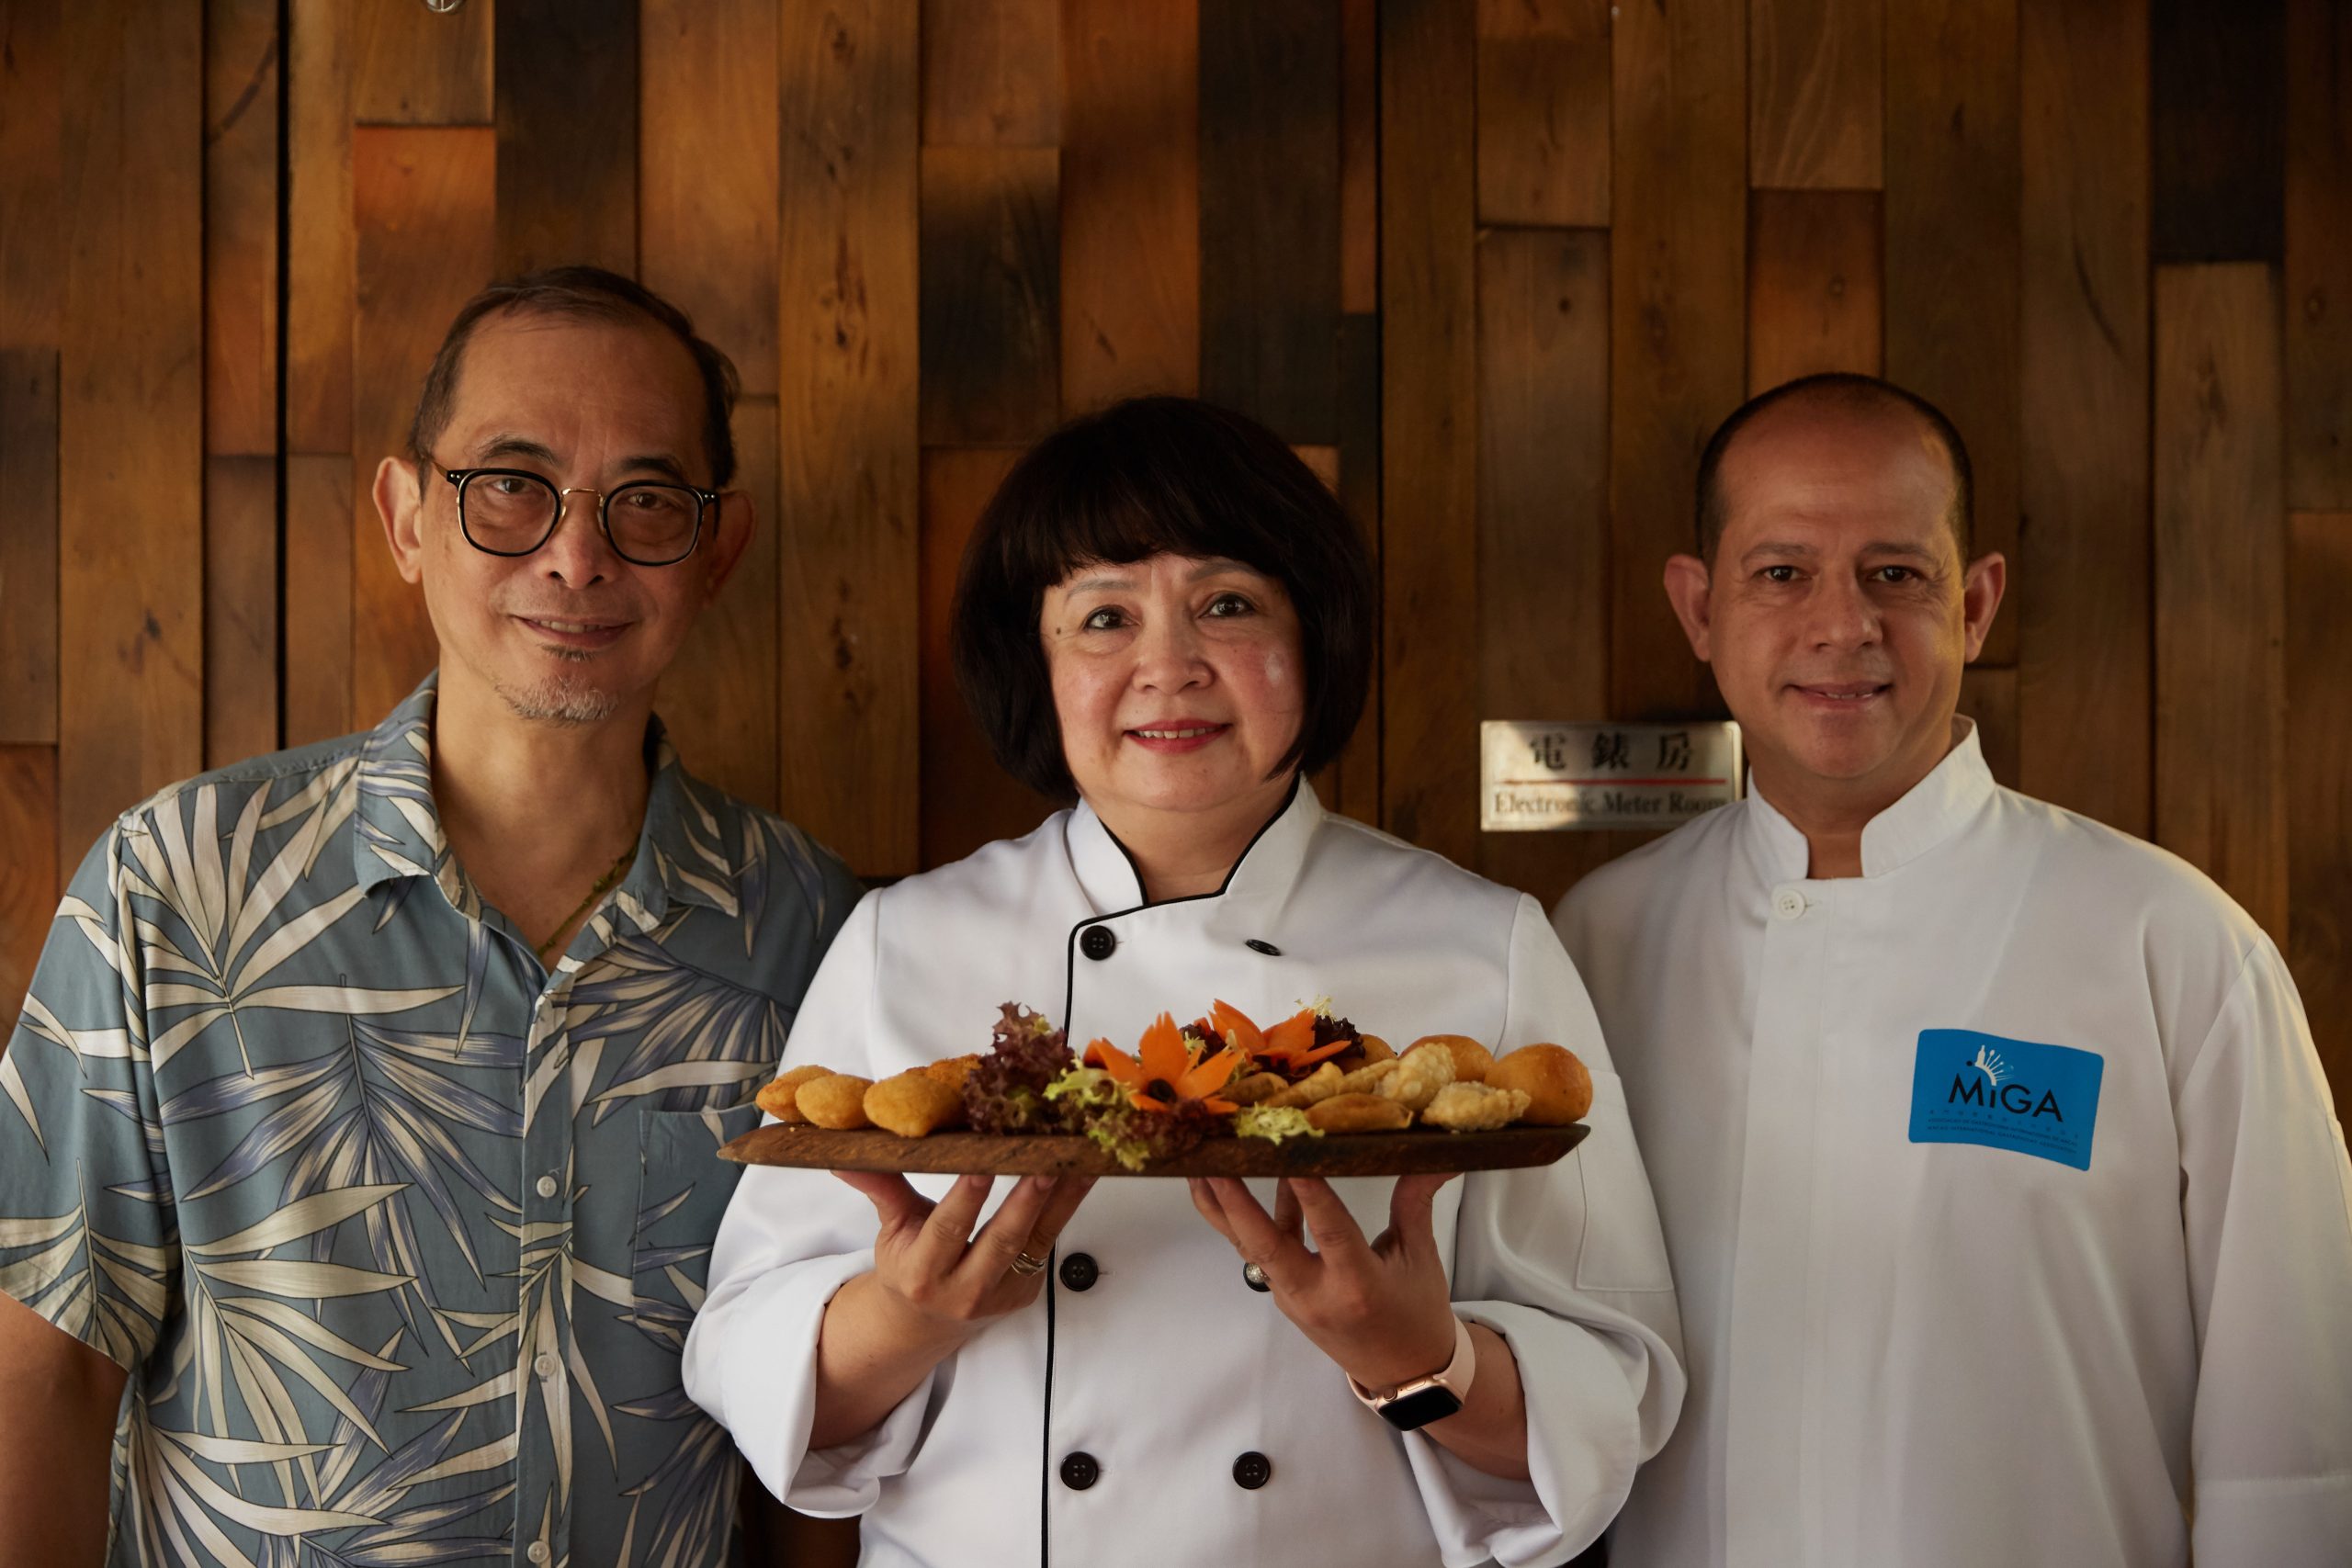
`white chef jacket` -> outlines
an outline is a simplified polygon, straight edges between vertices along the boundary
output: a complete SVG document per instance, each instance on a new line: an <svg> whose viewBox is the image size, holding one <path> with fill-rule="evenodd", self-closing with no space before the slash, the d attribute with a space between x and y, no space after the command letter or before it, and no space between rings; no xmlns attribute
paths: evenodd
<svg viewBox="0 0 2352 1568"><path fill-rule="evenodd" d="M811 1453L815 1347L825 1303L845 1280L872 1268L876 1214L865 1199L824 1173L762 1168L746 1174L722 1225L684 1363L686 1391L729 1430L764 1483L796 1508L821 1516L863 1515L866 1565L1390 1564L1555 1564L1598 1537L1674 1422L1682 1387L1670 1278L1643 1165L1585 991L1534 901L1324 809L1303 784L1216 895L1146 906L1133 864L1090 808L1057 813L1033 834L871 894L850 918L803 1001L784 1064L819 1063L875 1077L985 1045L1001 1002L1019 999L1065 1022L1075 1046L1102 1035L1128 1048L1161 1010L1189 1019L1219 997L1268 1023L1325 995L1360 1027L1401 1043L1425 1032L1464 1032L1502 1048L1542 1040L1568 1044L1592 1068L1597 1100L1583 1147L1548 1168L1471 1175L1441 1190L1435 1224L1460 1314L1510 1343L1527 1395L1531 1484L1484 1475L1419 1434L1399 1435L1355 1400L1340 1371L1243 1278L1241 1262L1171 1179L1104 1179L1070 1220L1038 1302L982 1329L866 1437ZM1391 1180L1334 1183L1369 1236L1385 1229ZM1076 1486L1064 1474L1073 1455L1091 1456L1100 1478ZM1251 1488L1244 1455L1269 1461L1272 1479ZM951 1179L915 1177L916 1188L936 1198Z"/></svg>
<svg viewBox="0 0 2352 1568"><path fill-rule="evenodd" d="M1585 879L1555 917L1611 1041L1666 1225L1688 1345L1691 1403L1669 1445L1643 1472L1611 1541L1612 1568L1815 1565L1819 1568L2154 1568L2195 1560L2199 1568L2352 1563L2352 1169L2298 998L2274 943L2201 874L2145 843L1995 784L1968 720L1945 761L1863 831L1861 878L1810 880L1804 837L1753 793Z"/></svg>

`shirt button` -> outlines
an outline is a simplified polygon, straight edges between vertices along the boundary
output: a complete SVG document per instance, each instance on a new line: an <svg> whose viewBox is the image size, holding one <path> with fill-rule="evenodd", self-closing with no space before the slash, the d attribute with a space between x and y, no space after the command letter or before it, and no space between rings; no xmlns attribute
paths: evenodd
<svg viewBox="0 0 2352 1568"><path fill-rule="evenodd" d="M542 1352L534 1359L533 1368L536 1374L543 1380L552 1381L558 1374L560 1363L552 1352Z"/></svg>
<svg viewBox="0 0 2352 1568"><path fill-rule="evenodd" d="M1783 921L1792 921L1802 917L1809 907L1809 902L1803 891L1792 886L1784 886L1774 893L1772 907L1775 917Z"/></svg>
<svg viewBox="0 0 2352 1568"><path fill-rule="evenodd" d="M1254 1491L1266 1485L1271 1479L1272 1468L1270 1460L1261 1453L1253 1450L1245 1452L1237 1458L1232 1466L1233 1480L1243 1489Z"/></svg>
<svg viewBox="0 0 2352 1568"><path fill-rule="evenodd" d="M1113 932L1104 926L1096 925L1088 927L1080 937L1080 945L1081 953L1090 959L1099 961L1107 959L1117 946L1117 940Z"/></svg>
<svg viewBox="0 0 2352 1568"><path fill-rule="evenodd" d="M1270 1292L1271 1284L1261 1266L1254 1262L1248 1262L1243 1268L1242 1276L1247 1285L1253 1291L1262 1292Z"/></svg>
<svg viewBox="0 0 2352 1568"><path fill-rule="evenodd" d="M1058 1275L1061 1284L1074 1292L1086 1292L1097 1282L1100 1273L1096 1261L1087 1253L1080 1252L1068 1255L1059 1265Z"/></svg>
<svg viewBox="0 0 2352 1568"><path fill-rule="evenodd" d="M559 1190L558 1180L551 1175L543 1175L535 1185L535 1190L539 1197L546 1199L554 1197Z"/></svg>
<svg viewBox="0 0 2352 1568"><path fill-rule="evenodd" d="M529 1562L536 1563L543 1563L548 1561L550 1554L549 1549L545 1542L534 1540L526 1549L526 1555Z"/></svg>
<svg viewBox="0 0 2352 1568"><path fill-rule="evenodd" d="M1072 1489L1080 1491L1090 1488L1100 1478L1101 1467L1092 1456L1082 1451L1070 1453L1062 1461L1059 1469L1060 1477L1066 1485Z"/></svg>
<svg viewBox="0 0 2352 1568"><path fill-rule="evenodd" d="M1250 950L1266 956L1281 956L1281 950L1272 943L1258 939L1250 939L1245 942L1244 945Z"/></svg>

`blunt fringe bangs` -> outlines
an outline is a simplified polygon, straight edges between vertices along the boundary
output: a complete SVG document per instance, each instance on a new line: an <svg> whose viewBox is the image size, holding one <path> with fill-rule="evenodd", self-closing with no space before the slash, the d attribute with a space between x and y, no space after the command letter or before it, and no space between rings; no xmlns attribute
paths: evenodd
<svg viewBox="0 0 2352 1568"><path fill-rule="evenodd" d="M1074 798L1039 626L1046 592L1084 564L1131 564L1159 554L1236 560L1283 583L1299 616L1305 698L1299 736L1275 771L1322 769L1342 751L1365 704L1374 649L1375 583L1361 534L1331 491L1280 438L1247 416L1189 398L1159 396L1132 399L1072 422L1041 441L1019 460L981 513L963 558L952 614L952 648L958 687L999 762L1023 784L1057 801Z"/></svg>

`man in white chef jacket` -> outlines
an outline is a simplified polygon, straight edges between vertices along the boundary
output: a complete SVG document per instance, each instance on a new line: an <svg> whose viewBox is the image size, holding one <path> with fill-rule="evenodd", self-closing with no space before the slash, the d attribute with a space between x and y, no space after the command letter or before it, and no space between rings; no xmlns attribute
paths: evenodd
<svg viewBox="0 0 2352 1568"><path fill-rule="evenodd" d="M1720 1564L1863 1568L2341 1565L2352 1560L2352 1174L2300 1001L2277 946L2210 880L2164 851L1995 784L1957 696L2004 594L2006 562L1969 554L1970 474L1960 436L1933 407L1874 378L1827 376L1768 392L1726 421L1701 466L1700 552L1668 563L1668 597L1744 729L1749 795L1590 875L1560 904L1555 922L1592 994L1649 1164L1680 1299L1690 1387L1678 1431L1639 1476L1612 1539L1614 1568Z"/></svg>

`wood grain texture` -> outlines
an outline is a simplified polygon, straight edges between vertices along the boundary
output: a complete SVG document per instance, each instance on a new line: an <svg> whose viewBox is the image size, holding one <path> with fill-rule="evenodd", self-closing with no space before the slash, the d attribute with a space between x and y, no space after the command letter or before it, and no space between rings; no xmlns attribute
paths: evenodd
<svg viewBox="0 0 2352 1568"><path fill-rule="evenodd" d="M2154 118L2152 254L2158 263L2281 259L2283 245L2285 30L2283 0L2235 0L2223 6L2199 0L2150 0L2149 16Z"/></svg>
<svg viewBox="0 0 2352 1568"><path fill-rule="evenodd" d="M265 456L209 456L205 464L203 527L204 568L203 701L205 768L215 768L277 750L279 728L277 464L274 457Z"/></svg>
<svg viewBox="0 0 2352 1568"><path fill-rule="evenodd" d="M1272 1141L1242 1137L1214 1138L1183 1155L1155 1162L1140 1172L1127 1171L1089 1138L1075 1134L1006 1135L947 1131L912 1139L877 1129L835 1131L799 1124L775 1123L745 1134L721 1148L719 1156L739 1163L812 1168L946 1173L1089 1175L1107 1177L1368 1177L1425 1172L1518 1168L1551 1164L1574 1148L1589 1130L1579 1122L1559 1127L1514 1126L1486 1132L1455 1134L1433 1128Z"/></svg>
<svg viewBox="0 0 2352 1568"><path fill-rule="evenodd" d="M640 0L642 103L639 144L639 275L644 283L688 312L700 333L735 361L746 397L773 397L778 389L776 273L779 209L778 8L771 0Z"/></svg>
<svg viewBox="0 0 2352 1568"><path fill-rule="evenodd" d="M2150 833L2153 728L2149 401L2148 121L2145 7L2139 0L2088 0L2079 6L2027 7L2020 15L2022 193L2020 538L2001 616L2015 625L2018 664L2018 785L2027 792L2141 836Z"/></svg>
<svg viewBox="0 0 2352 1568"><path fill-rule="evenodd" d="M353 17L344 0L291 0L288 11L287 103L284 413L288 451L306 454L347 453L352 446L352 336L355 313L355 240L351 164Z"/></svg>
<svg viewBox="0 0 2352 1568"><path fill-rule="evenodd" d="M1483 224L1603 227L1611 220L1611 8L1604 0L1478 0L1476 74L1478 218Z"/></svg>
<svg viewBox="0 0 2352 1568"><path fill-rule="evenodd" d="M55 820L57 812L56 752L51 747L0 745L0 862L8 867L8 875L0 878L0 1051L14 1030L62 893Z"/></svg>
<svg viewBox="0 0 2352 1568"><path fill-rule="evenodd" d="M1621 6L1615 30L1613 219L1611 230L1611 714L1625 720L1692 716L1712 709L1712 688L1664 601L1660 581L1666 558L1692 548L1697 460L1713 429L1743 400L1746 277L1745 35L1736 17Z"/></svg>
<svg viewBox="0 0 2352 1568"><path fill-rule="evenodd" d="M130 0L89 0L66 13L61 188L77 193L64 211L66 269L59 377L59 637L61 645L58 788L61 862L74 863L116 814L168 783L198 772L202 752L202 536L203 452L202 152L191 128L202 124L202 14L194 6L161 11Z"/></svg>
<svg viewBox="0 0 2352 1568"><path fill-rule="evenodd" d="M1884 184L1883 114L1886 32L1883 0L1753 0L1749 7L1749 166L1751 182L1758 187L1816 189L1871 189ZM1898 31L1917 25L1910 12L1901 12L1895 24Z"/></svg>
<svg viewBox="0 0 2352 1568"><path fill-rule="evenodd" d="M1379 193L1379 137L1378 0L1341 0L1340 218L1340 309L1349 315L1371 315L1378 310Z"/></svg>
<svg viewBox="0 0 2352 1568"><path fill-rule="evenodd" d="M0 350L57 347L63 282L59 175L63 107L62 9L64 0L10 0L0 7Z"/></svg>
<svg viewBox="0 0 2352 1568"><path fill-rule="evenodd" d="M1926 0L1889 34L1886 54L1885 375L1943 409L1969 446L1975 479L1975 549L2016 556L2018 537L2019 357L2019 204L2018 0ZM2014 664L2017 644L2013 622L1997 621L1982 657L1992 665Z"/></svg>
<svg viewBox="0 0 2352 1568"><path fill-rule="evenodd" d="M2158 266L2155 276L2154 464L2156 736L2154 817L2157 840L2206 871L2277 938L2287 931L2288 878L2285 631L2286 556L2279 425L2282 374L2278 273L2265 263Z"/></svg>
<svg viewBox="0 0 2352 1568"><path fill-rule="evenodd" d="M2352 1079L2352 622L2342 610L2352 599L2352 513L2296 513L2290 520L2288 551L2288 700L2295 722L2287 742L2290 890L2288 957L2331 1083L2340 1101Z"/></svg>
<svg viewBox="0 0 2352 1568"><path fill-rule="evenodd" d="M2352 511L2352 8L2339 0L2288 0L2284 242L2286 303L2286 435L2288 504L2304 510Z"/></svg>
<svg viewBox="0 0 2352 1568"><path fill-rule="evenodd" d="M921 233L921 341L924 346L920 428L924 445L980 445L1023 441L1046 434L1059 419L1057 155L1053 149L935 147L922 153Z"/></svg>
<svg viewBox="0 0 2352 1568"><path fill-rule="evenodd" d="M1350 314L1342 319L1340 335L1340 394L1337 491L1343 507L1360 531L1379 573L1381 550L1382 418L1381 322L1375 314ZM1317 784L1326 807L1377 827L1383 822L1381 792L1383 689L1381 660L1374 659L1364 709L1340 759L1326 772L1333 776Z"/></svg>
<svg viewBox="0 0 2352 1568"><path fill-rule="evenodd" d="M1340 8L1338 0L1300 0L1276 6L1248 0L1200 0L1201 386L1203 397L1252 416L1295 445L1331 445L1337 431L1337 338L1340 310Z"/></svg>
<svg viewBox="0 0 2352 1568"><path fill-rule="evenodd" d="M1062 18L1057 0L922 0L920 26L922 67L921 136L923 146L1052 147L1059 142L1064 80L1060 51ZM1159 25L1139 15L1136 20L1148 28Z"/></svg>
<svg viewBox="0 0 2352 1568"><path fill-rule="evenodd" d="M1959 711L1977 721L1981 747L1988 766L1998 783L2016 788L2018 778L2018 677L2017 670L1976 664L1964 670Z"/></svg>
<svg viewBox="0 0 2352 1568"><path fill-rule="evenodd" d="M1193 393L1199 380L1201 265L1197 6L1193 0L1170 0L1140 8L1118 0L1062 0L1061 23L1065 68L1059 174L1060 394L1063 412L1073 415L1146 392Z"/></svg>
<svg viewBox="0 0 2352 1568"><path fill-rule="evenodd" d="M494 99L492 71L495 17L506 0L475 0L446 14L428 11L423 4L353 4L339 0L351 14L353 57L352 112L360 125L477 126L492 124ZM510 71L525 62L509 61Z"/></svg>
<svg viewBox="0 0 2352 1568"><path fill-rule="evenodd" d="M1476 856L1476 597L1475 538L1476 527L1476 333L1474 83L1476 47L1472 16L1442 0L1382 0L1380 41L1383 153L1381 200L1383 689L1381 795L1384 827L1466 865Z"/></svg>
<svg viewBox="0 0 2352 1568"><path fill-rule="evenodd" d="M58 739L59 625L58 366L52 350L0 346L0 495L8 498L0 511L0 746L53 745Z"/></svg>
<svg viewBox="0 0 2352 1568"><path fill-rule="evenodd" d="M1747 386L1751 395L1817 371L1847 371L1877 375L1883 367L1882 212L1879 193L1864 190L1758 190L1752 193L1749 207L1748 335Z"/></svg>
<svg viewBox="0 0 2352 1568"><path fill-rule="evenodd" d="M286 459L283 581L283 744L293 747L340 736L357 728L352 705L353 621L354 461L349 455L290 454ZM384 547L380 534L361 539L363 546L381 552Z"/></svg>
<svg viewBox="0 0 2352 1568"><path fill-rule="evenodd" d="M779 410L774 398L739 401L733 422L740 471L733 484L750 499L756 513L752 542L716 600L703 611L660 684L658 709L690 772L740 799L773 811L778 799L778 566L780 536L790 526L779 514L777 468Z"/></svg>
<svg viewBox="0 0 2352 1568"><path fill-rule="evenodd" d="M352 714L356 724L372 725L396 705L436 662L437 647L419 591L397 574L370 492L379 458L406 454L408 428L424 376L447 324L462 303L488 281L493 267L496 150L494 133L486 128L367 127L354 133L357 311L355 332L355 449L352 479Z"/></svg>
<svg viewBox="0 0 2352 1568"><path fill-rule="evenodd" d="M277 443L277 384L279 171L278 115L280 47L277 0L206 0L204 111L205 425L208 453L249 455L272 453Z"/></svg>
<svg viewBox="0 0 2352 1568"><path fill-rule="evenodd" d="M628 276L637 266L639 84L638 0L495 0L494 23L497 223L496 268L502 276L567 264L594 264Z"/></svg>
<svg viewBox="0 0 2352 1568"><path fill-rule="evenodd" d="M902 874L917 869L917 715L918 338L918 57L915 0L859 0L826 11L786 12L781 42L782 187L796 194L793 219L782 225L780 260L780 515L788 519L779 555L781 805L785 814L836 850L862 874Z"/></svg>

